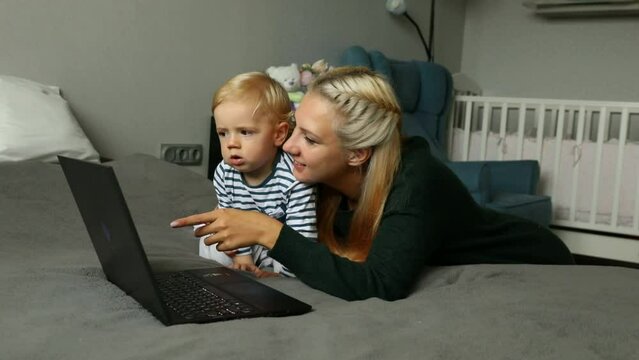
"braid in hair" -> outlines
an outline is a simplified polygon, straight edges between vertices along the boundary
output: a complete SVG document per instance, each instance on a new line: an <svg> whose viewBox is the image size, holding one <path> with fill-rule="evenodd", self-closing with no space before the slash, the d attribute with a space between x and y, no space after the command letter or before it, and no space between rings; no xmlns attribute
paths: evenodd
<svg viewBox="0 0 639 360"><path fill-rule="evenodd" d="M366 260L373 239L377 232L386 200L399 165L401 142L400 130L401 124L401 111L391 86L382 76L362 67L344 67L335 69L318 78L310 87L309 92L317 93L331 102L342 116L333 124L335 132L340 139L345 149L352 150L367 148L372 148L371 158L361 170L366 172L358 205L355 211L347 239L336 239L333 232L334 219L341 200L340 194L325 186L319 188L318 211L319 240L326 244L332 252L356 261Z"/></svg>

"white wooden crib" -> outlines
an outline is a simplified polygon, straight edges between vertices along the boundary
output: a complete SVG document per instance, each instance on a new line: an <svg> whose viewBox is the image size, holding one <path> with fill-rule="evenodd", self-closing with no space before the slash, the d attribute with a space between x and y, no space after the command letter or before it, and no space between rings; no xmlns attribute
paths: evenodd
<svg viewBox="0 0 639 360"><path fill-rule="evenodd" d="M518 98L456 95L449 127L448 150L450 159L457 161L535 159L539 161L541 169L539 193L551 196L553 203L552 227L576 254L639 263L639 103Z"/></svg>

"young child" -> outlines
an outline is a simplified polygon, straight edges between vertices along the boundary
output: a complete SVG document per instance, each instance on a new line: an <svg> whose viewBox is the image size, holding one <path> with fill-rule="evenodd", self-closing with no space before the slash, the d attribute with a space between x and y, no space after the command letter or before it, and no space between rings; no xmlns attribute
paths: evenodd
<svg viewBox="0 0 639 360"><path fill-rule="evenodd" d="M297 181L292 174L292 159L280 149L289 134L292 113L288 94L280 84L264 73L251 72L238 75L229 80L214 94L212 106L223 159L216 169L214 177L214 185L218 200L218 207L260 211L283 222L314 242L317 238L315 204L315 188ZM258 245L239 249L233 253L219 252L215 246L207 246L201 238L199 249L200 256L214 260L224 265L243 270L253 271L260 276L279 274L286 276L295 276L278 262L269 257L266 249ZM265 269L272 268L272 272Z"/></svg>

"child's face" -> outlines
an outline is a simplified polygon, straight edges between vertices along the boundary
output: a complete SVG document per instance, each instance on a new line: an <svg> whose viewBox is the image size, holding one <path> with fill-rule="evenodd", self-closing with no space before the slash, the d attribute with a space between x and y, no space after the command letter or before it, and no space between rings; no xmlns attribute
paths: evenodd
<svg viewBox="0 0 639 360"><path fill-rule="evenodd" d="M220 140L224 162L243 173L246 181L251 185L257 185L270 175L274 159L277 153L277 149L284 143L288 130L288 124L283 122L275 124L272 120L258 112L254 115L254 106L253 102L225 101L216 107L214 111L217 133Z"/></svg>

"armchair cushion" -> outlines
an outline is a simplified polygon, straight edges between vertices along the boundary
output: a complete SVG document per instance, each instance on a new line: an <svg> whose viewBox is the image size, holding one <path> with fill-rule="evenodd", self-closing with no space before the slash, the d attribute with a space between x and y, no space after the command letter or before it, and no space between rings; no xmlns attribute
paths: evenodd
<svg viewBox="0 0 639 360"><path fill-rule="evenodd" d="M421 62L419 65L419 71L420 83L430 85L420 93L419 105L418 109L419 111L435 113L440 118L439 124L444 127L448 120L447 115L450 109L453 90L452 85L452 77L446 68L438 64Z"/></svg>
<svg viewBox="0 0 639 360"><path fill-rule="evenodd" d="M364 66L370 68L372 68L370 57L368 53L365 49L360 46L351 46L342 54L341 58L340 63L344 65L355 66Z"/></svg>
<svg viewBox="0 0 639 360"><path fill-rule="evenodd" d="M421 89L421 81L418 75L419 71L417 64L411 61L412 62L392 62L391 72L394 84L394 89L399 100L403 113L412 113L416 112L418 107Z"/></svg>
<svg viewBox="0 0 639 360"><path fill-rule="evenodd" d="M486 165L481 163L455 162L447 162L446 164L462 182L468 190L473 198L479 205L484 206L491 201L490 186L490 173Z"/></svg>
<svg viewBox="0 0 639 360"><path fill-rule="evenodd" d="M485 161L491 174L491 191L494 193L502 192L509 193L519 193L532 195L536 193L540 175L539 163L535 160L516 160L514 161Z"/></svg>
<svg viewBox="0 0 639 360"><path fill-rule="evenodd" d="M376 72L381 74L385 76L390 82L394 84L394 83L391 71L391 66L388 60L381 52L374 50L369 52L372 67Z"/></svg>
<svg viewBox="0 0 639 360"><path fill-rule="evenodd" d="M550 197L547 196L503 192L493 193L491 201L486 204L486 207L499 211L519 216L533 221L544 226L549 226L552 216L552 206Z"/></svg>
<svg viewBox="0 0 639 360"><path fill-rule="evenodd" d="M435 138L429 135L436 131L436 125L435 121L427 121L434 119L434 115L422 112L417 112L413 113L402 113L402 134L405 136L419 136L425 138L428 142L430 146L432 154L441 161L446 161L446 154L442 151L443 147Z"/></svg>

